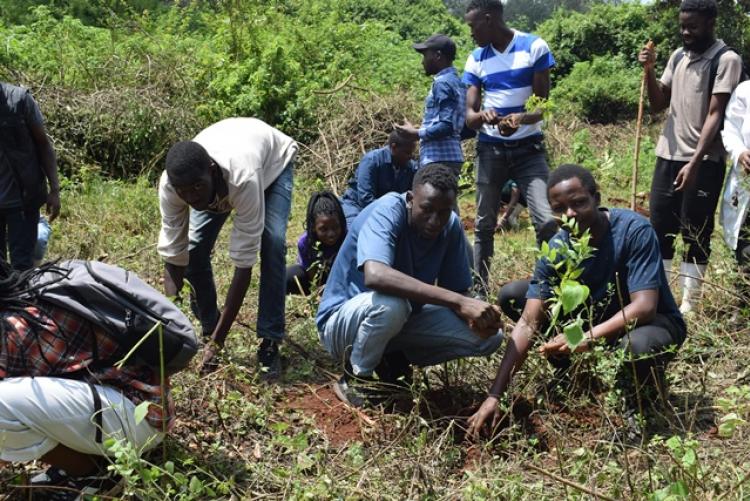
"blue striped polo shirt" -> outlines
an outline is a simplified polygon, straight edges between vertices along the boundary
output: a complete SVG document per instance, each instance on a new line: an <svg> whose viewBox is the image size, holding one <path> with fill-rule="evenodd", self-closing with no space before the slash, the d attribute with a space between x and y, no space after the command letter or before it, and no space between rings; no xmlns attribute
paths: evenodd
<svg viewBox="0 0 750 501"><path fill-rule="evenodd" d="M466 85L480 87L483 92L482 109L494 108L498 114L505 115L524 111L526 102L532 94L532 85L534 73L554 67L555 61L546 42L537 36L513 30L515 35L504 51L500 52L491 45L475 49L469 56L466 63L463 80ZM534 135L541 135L542 122L530 125L521 125L515 133L507 137L500 136L497 127L486 124L479 130L479 141L493 142L514 141Z"/></svg>

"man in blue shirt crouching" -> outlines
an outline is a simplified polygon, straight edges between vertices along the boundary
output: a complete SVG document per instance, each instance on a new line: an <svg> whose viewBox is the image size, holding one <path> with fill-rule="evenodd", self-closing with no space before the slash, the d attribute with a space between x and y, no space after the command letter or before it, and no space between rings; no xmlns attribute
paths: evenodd
<svg viewBox="0 0 750 501"><path fill-rule="evenodd" d="M502 339L500 311L497 307L466 295L472 285L466 242L460 221L452 210L457 192L457 181L449 166L433 164L419 170L415 175L411 191L403 194L389 193L367 207L354 221L332 267L316 318L321 343L345 368L345 373L333 388L340 399L355 406L366 404L364 388L376 373L382 381L394 383L403 375L408 381L410 365L427 366L462 357L488 355L497 350Z"/></svg>

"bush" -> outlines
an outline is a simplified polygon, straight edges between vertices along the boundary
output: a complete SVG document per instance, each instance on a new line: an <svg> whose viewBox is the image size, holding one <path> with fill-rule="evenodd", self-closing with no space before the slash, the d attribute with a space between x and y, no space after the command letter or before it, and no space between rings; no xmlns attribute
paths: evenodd
<svg viewBox="0 0 750 501"><path fill-rule="evenodd" d="M674 35L670 27L655 22L648 7L636 4L608 5L594 5L588 12L582 13L560 10L556 11L553 17L538 26L538 34L547 41L557 62L554 74L557 79L563 78L572 71L577 62L594 60L595 56L620 55L631 64L637 64L637 54L645 43L651 38L659 47L665 39L670 41L665 45L671 49L659 51L660 56L667 57L673 48L672 43Z"/></svg>
<svg viewBox="0 0 750 501"><path fill-rule="evenodd" d="M559 104L563 111L568 111L579 117L594 122L607 123L634 117L637 111L642 71L639 67L628 66L623 57L596 56L591 62L579 62L575 64L571 73L556 85L551 94L553 101Z"/></svg>
<svg viewBox="0 0 750 501"><path fill-rule="evenodd" d="M453 35L466 31L464 24L451 16L439 0L304 0L207 2L197 0L154 11L109 10L106 27L88 25L55 3L7 13L0 10L0 79L29 86L39 99L60 154L62 168L70 173L81 165L92 164L111 175L134 175L158 164L166 146L176 139L187 139L206 125L229 116L257 116L300 141L312 143L318 134L318 118L330 104L330 90L347 81L349 88L363 89L376 97L398 91L419 103L430 83L423 74L419 56L411 47L412 42L439 30ZM96 0L94 6L121 5L122 0ZM24 0L26 5L38 4L37 0ZM22 18L27 25L12 24Z"/></svg>

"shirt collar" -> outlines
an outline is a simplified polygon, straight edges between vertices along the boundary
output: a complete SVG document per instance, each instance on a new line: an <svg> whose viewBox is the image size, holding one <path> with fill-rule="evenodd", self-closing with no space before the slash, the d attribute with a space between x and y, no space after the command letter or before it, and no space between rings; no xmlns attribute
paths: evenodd
<svg viewBox="0 0 750 501"><path fill-rule="evenodd" d="M439 77L450 74L456 74L456 69L452 66L450 66L445 68L433 76L434 80L437 80Z"/></svg>
<svg viewBox="0 0 750 501"><path fill-rule="evenodd" d="M697 53L690 51L690 60L704 59L711 60L715 56L718 51L722 49L725 44L721 39L717 39L711 46L701 53Z"/></svg>

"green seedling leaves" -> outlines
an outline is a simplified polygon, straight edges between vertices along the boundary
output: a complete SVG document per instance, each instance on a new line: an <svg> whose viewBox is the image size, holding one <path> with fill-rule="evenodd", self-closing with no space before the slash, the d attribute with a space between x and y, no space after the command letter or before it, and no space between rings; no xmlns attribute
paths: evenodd
<svg viewBox="0 0 750 501"><path fill-rule="evenodd" d="M718 428L718 432L719 436L726 438L730 438L734 433L737 427L742 424L747 422L736 413L732 412L724 416L720 419L720 423Z"/></svg>
<svg viewBox="0 0 750 501"><path fill-rule="evenodd" d="M561 300L563 308L563 312L566 314L571 312L583 304L589 295L589 288L586 286L574 280L565 280L561 286Z"/></svg>
<svg viewBox="0 0 750 501"><path fill-rule="evenodd" d="M572 352L574 350L584 341L583 323L582 319L579 317L576 321L565 326L563 332L567 343Z"/></svg>
<svg viewBox="0 0 750 501"><path fill-rule="evenodd" d="M137 405L134 411L134 418L137 425L141 423L146 416L151 402L147 401L144 401Z"/></svg>

